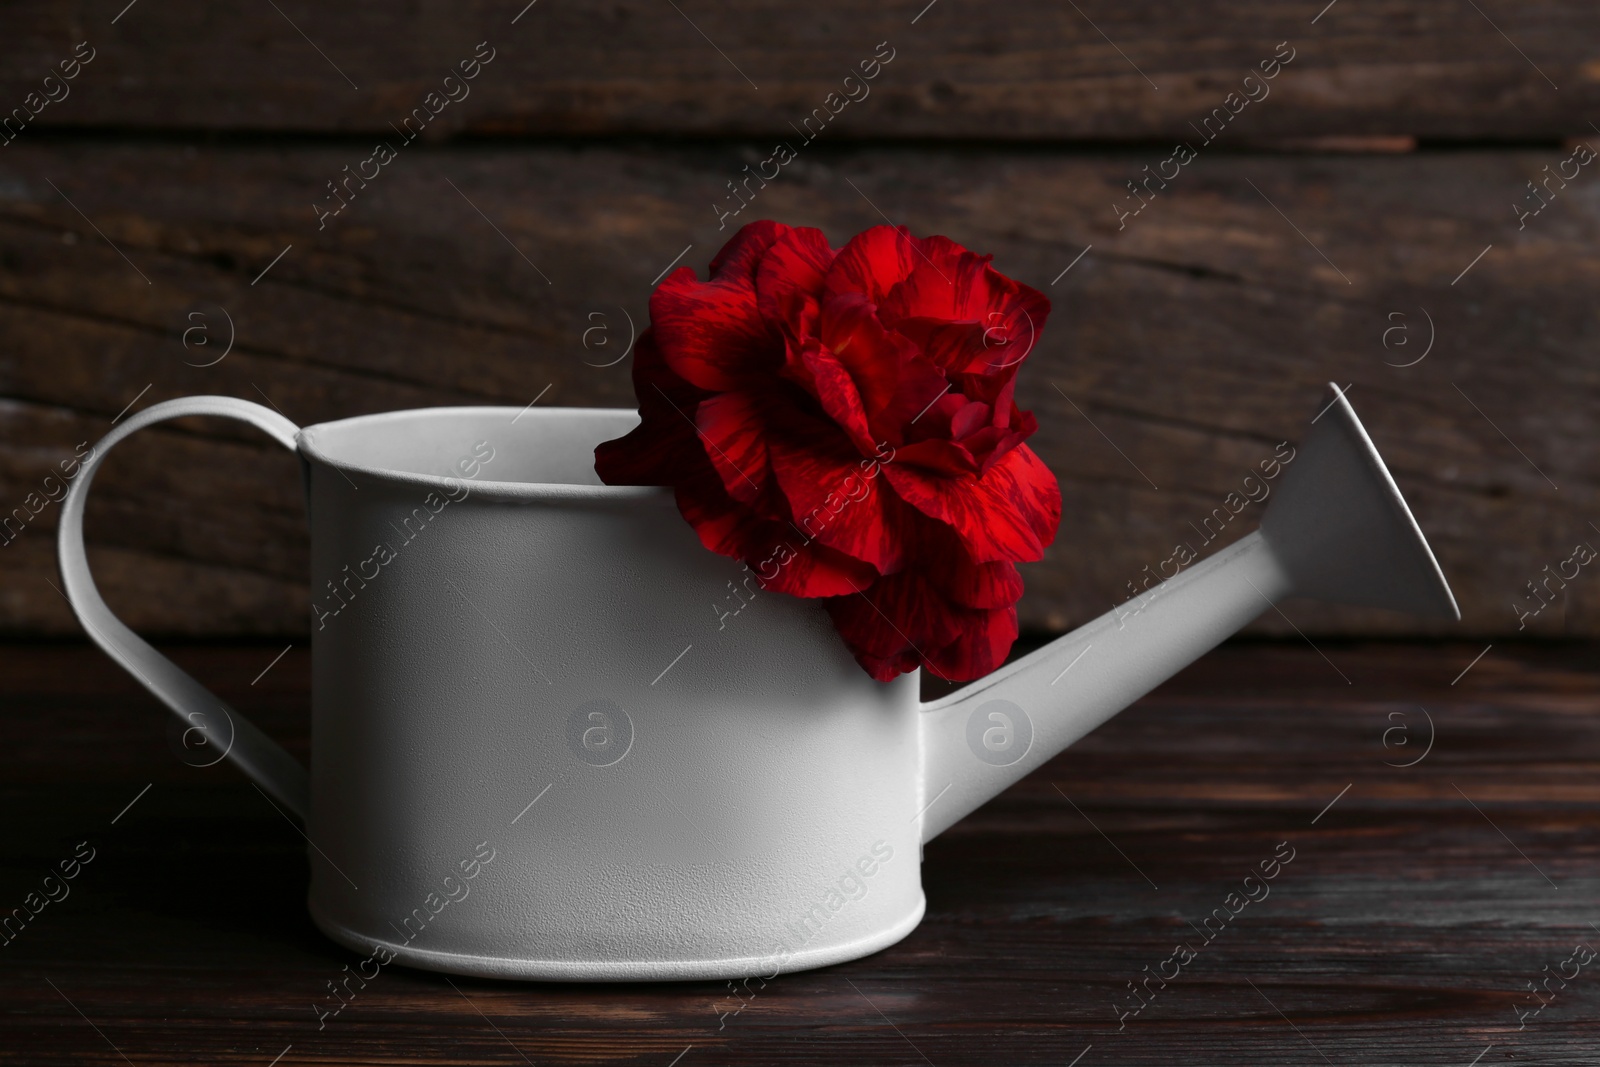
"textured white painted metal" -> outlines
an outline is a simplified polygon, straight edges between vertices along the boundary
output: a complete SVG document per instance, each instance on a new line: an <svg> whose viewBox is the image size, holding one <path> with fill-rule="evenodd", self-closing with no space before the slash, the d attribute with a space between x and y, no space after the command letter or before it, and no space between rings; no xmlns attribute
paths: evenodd
<svg viewBox="0 0 1600 1067"><path fill-rule="evenodd" d="M635 425L633 412L591 409L437 408L344 420L299 431L255 404L220 397L155 404L106 437L64 501L60 545L67 592L91 636L187 723L225 721L231 759L307 823L313 918L335 941L417 966L493 977L571 980L685 979L762 976L854 959L898 941L921 920L920 845L1284 597L1300 589L1338 598L1324 563L1330 553L1366 554L1359 599L1400 609L1455 611L1439 570L1347 402L1337 397L1303 445L1264 521L1264 529L1068 636L946 699L920 707L915 675L880 686L856 666L819 604L761 591L747 570L702 548L665 489L602 487L593 473L592 447ZM312 534L314 669L311 778L289 756L115 620L94 590L82 549L85 492L104 450L141 425L193 413L244 418L300 452L307 472ZM1341 547L1322 537L1329 524L1351 527ZM1290 542L1310 530L1323 540L1309 553Z"/></svg>

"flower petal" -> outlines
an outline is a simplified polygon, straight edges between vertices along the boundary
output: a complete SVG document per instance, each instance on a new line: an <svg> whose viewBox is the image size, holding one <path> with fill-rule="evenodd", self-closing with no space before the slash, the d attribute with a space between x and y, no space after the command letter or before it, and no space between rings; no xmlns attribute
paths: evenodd
<svg viewBox="0 0 1600 1067"><path fill-rule="evenodd" d="M890 465L861 457L841 434L832 441L822 441L792 429L774 436L769 445L773 474L792 511L799 534L873 566L880 573L890 573L904 565L902 503L893 492L886 491L882 475Z"/></svg>
<svg viewBox="0 0 1600 1067"><path fill-rule="evenodd" d="M962 624L961 636L957 640L929 653L927 664L929 671L950 681L967 681L982 677L1002 665L1014 644L1018 633L1018 615L1014 606L995 610L979 611L956 609L956 614Z"/></svg>
<svg viewBox="0 0 1600 1067"><path fill-rule="evenodd" d="M675 497L680 512L708 550L743 561L755 574L763 587L802 597L828 597L846 594L869 585L879 576L874 567L797 534L781 494L770 491L752 507L728 494L722 478L703 451L693 448L687 461L675 466Z"/></svg>
<svg viewBox="0 0 1600 1067"><path fill-rule="evenodd" d="M951 681L967 681L986 674L1002 664L1017 636L1016 608L1009 606L993 610L971 609L950 603L921 573L910 572L884 577L860 595L830 599L826 604L835 624L860 664L877 680L886 681L923 663L933 674Z"/></svg>
<svg viewBox="0 0 1600 1067"><path fill-rule="evenodd" d="M921 658L925 649L941 648L959 638L960 630L943 600L921 575L912 573L885 576L857 595L829 600L829 610L851 647L879 657L892 657L909 650Z"/></svg>
<svg viewBox="0 0 1600 1067"><path fill-rule="evenodd" d="M921 240L919 261L883 301L880 313L884 321L917 341L932 360L950 371L988 374L1009 372L1008 377L1033 349L1050 313L1050 302L1043 294L992 269L989 256L978 256L940 235Z"/></svg>
<svg viewBox="0 0 1600 1067"><path fill-rule="evenodd" d="M689 266L677 268L657 287L650 299L651 323L666 362L680 377L701 388L716 391L732 389L758 375L769 373L783 359L783 341L780 332L760 314L757 303L755 273L762 255L788 228L772 222L757 222L744 226L712 260L710 281L699 282Z"/></svg>
<svg viewBox="0 0 1600 1067"><path fill-rule="evenodd" d="M857 294L874 304L881 304L896 286L910 275L920 255L917 241L906 228L881 225L866 230L852 238L838 254L826 275L824 285L824 297L843 294Z"/></svg>
<svg viewBox="0 0 1600 1067"><path fill-rule="evenodd" d="M814 541L807 544L780 542L758 561L750 564L764 587L791 595L809 598L832 597L870 586L878 577L877 572L869 565Z"/></svg>
<svg viewBox="0 0 1600 1067"><path fill-rule="evenodd" d="M802 227L788 229L777 237L766 250L755 275L758 309L767 321L786 323L796 337L808 336L803 318L806 308L814 308L821 298L824 278L836 255L821 230Z"/></svg>
<svg viewBox="0 0 1600 1067"><path fill-rule="evenodd" d="M814 339L806 342L801 351L801 361L807 370L813 394L826 413L848 436L857 449L867 455L874 451L874 442L865 407L855 381L847 369L829 348Z"/></svg>
<svg viewBox="0 0 1600 1067"><path fill-rule="evenodd" d="M975 562L1038 560L1055 534L1059 522L1061 502L1059 486L1053 474L1027 446L1017 446L979 478L950 478L898 463L886 465L882 470L898 496L921 512L950 526L959 536Z"/></svg>
<svg viewBox="0 0 1600 1067"><path fill-rule="evenodd" d="M724 392L700 401L694 417L707 457L729 495L747 505L756 504L769 479L769 460L763 398L745 392Z"/></svg>
<svg viewBox="0 0 1600 1067"><path fill-rule="evenodd" d="M695 439L694 425L683 412L692 412L706 394L675 375L665 363L651 329L645 329L635 344L632 375L639 406L640 424L623 437L597 445L595 470L603 483L611 485L672 485L679 465L692 461L701 448Z"/></svg>
<svg viewBox="0 0 1600 1067"><path fill-rule="evenodd" d="M898 447L895 451L896 462L918 466L950 476L976 476L979 472L979 467L971 453L961 444L943 439L931 438Z"/></svg>
<svg viewBox="0 0 1600 1067"><path fill-rule="evenodd" d="M972 562L961 552L953 552L946 558L944 566L928 568L925 572L930 581L947 600L967 608L991 610L1014 607L1023 592L1023 583L1015 565L1006 561L977 564Z"/></svg>
<svg viewBox="0 0 1600 1067"><path fill-rule="evenodd" d="M758 220L741 227L718 252L709 263L709 270L713 279L725 277L748 280L753 282L762 259L775 243L791 232L792 228L772 220Z"/></svg>
<svg viewBox="0 0 1600 1067"><path fill-rule="evenodd" d="M898 317L925 317L946 321L983 321L989 311L1006 311L1011 304L1025 303L1041 328L1050 303L1043 294L994 270L991 265L992 255L977 255L940 234L916 241L915 261L901 283L884 303L886 312Z"/></svg>
<svg viewBox="0 0 1600 1067"><path fill-rule="evenodd" d="M787 522L764 518L725 495L704 491L696 493L693 487L678 487L677 498L679 510L709 550L743 561L756 575L762 588L807 598L840 596L868 586L879 576L873 567L818 543L801 540Z"/></svg>

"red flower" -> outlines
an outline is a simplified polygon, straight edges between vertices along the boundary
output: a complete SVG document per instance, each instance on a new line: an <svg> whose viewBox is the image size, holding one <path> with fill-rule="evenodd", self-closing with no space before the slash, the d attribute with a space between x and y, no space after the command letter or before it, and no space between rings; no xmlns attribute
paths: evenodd
<svg viewBox="0 0 1600 1067"><path fill-rule="evenodd" d="M922 665L950 680L974 679L1001 665L1017 635L1018 561L1038 560L1058 529L1061 497L1055 477L1022 441L1036 429L1036 419L1013 404L1014 376L1049 314L1049 300L945 237L914 238L903 228L873 227L835 253L820 230L760 221L742 228L712 260L706 283L682 266L657 287L650 300L651 327L637 340L634 379L642 422L633 432L596 448L596 470L607 484L671 485L681 512L709 549L746 562L766 588L825 600L836 626L861 665L880 682Z"/></svg>

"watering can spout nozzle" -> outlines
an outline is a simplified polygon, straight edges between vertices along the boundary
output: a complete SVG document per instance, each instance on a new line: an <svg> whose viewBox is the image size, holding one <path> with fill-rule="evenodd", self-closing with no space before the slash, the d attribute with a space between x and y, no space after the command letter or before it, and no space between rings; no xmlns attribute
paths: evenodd
<svg viewBox="0 0 1600 1067"><path fill-rule="evenodd" d="M922 840L927 841L1290 595L1407 612L1441 620L1459 620L1459 609L1430 547L1343 391L1331 383L1327 401L1295 451L1285 460L1282 479L1270 499L1260 529L1040 649L923 708Z"/></svg>
<svg viewBox="0 0 1600 1067"><path fill-rule="evenodd" d="M1262 519L1261 531L1290 575L1293 594L1343 604L1385 608L1431 618L1459 621L1460 609L1414 517L1343 391L1330 384L1331 397L1302 444L1298 458Z"/></svg>

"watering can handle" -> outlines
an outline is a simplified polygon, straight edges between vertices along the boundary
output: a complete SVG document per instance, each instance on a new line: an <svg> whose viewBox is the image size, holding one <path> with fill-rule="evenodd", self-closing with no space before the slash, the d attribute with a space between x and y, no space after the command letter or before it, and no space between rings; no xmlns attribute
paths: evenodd
<svg viewBox="0 0 1600 1067"><path fill-rule="evenodd" d="M161 421L190 416L222 416L246 422L262 430L290 450L297 450L298 427L276 412L237 397L199 396L161 402L141 411L105 436L81 463L81 469L63 500L58 538L59 563L66 595L76 615L96 644L184 722L208 744L214 744L275 800L304 819L309 799L309 773L299 761L128 628L106 605L93 582L85 553L83 519L88 493L97 466L112 447L138 430Z"/></svg>

